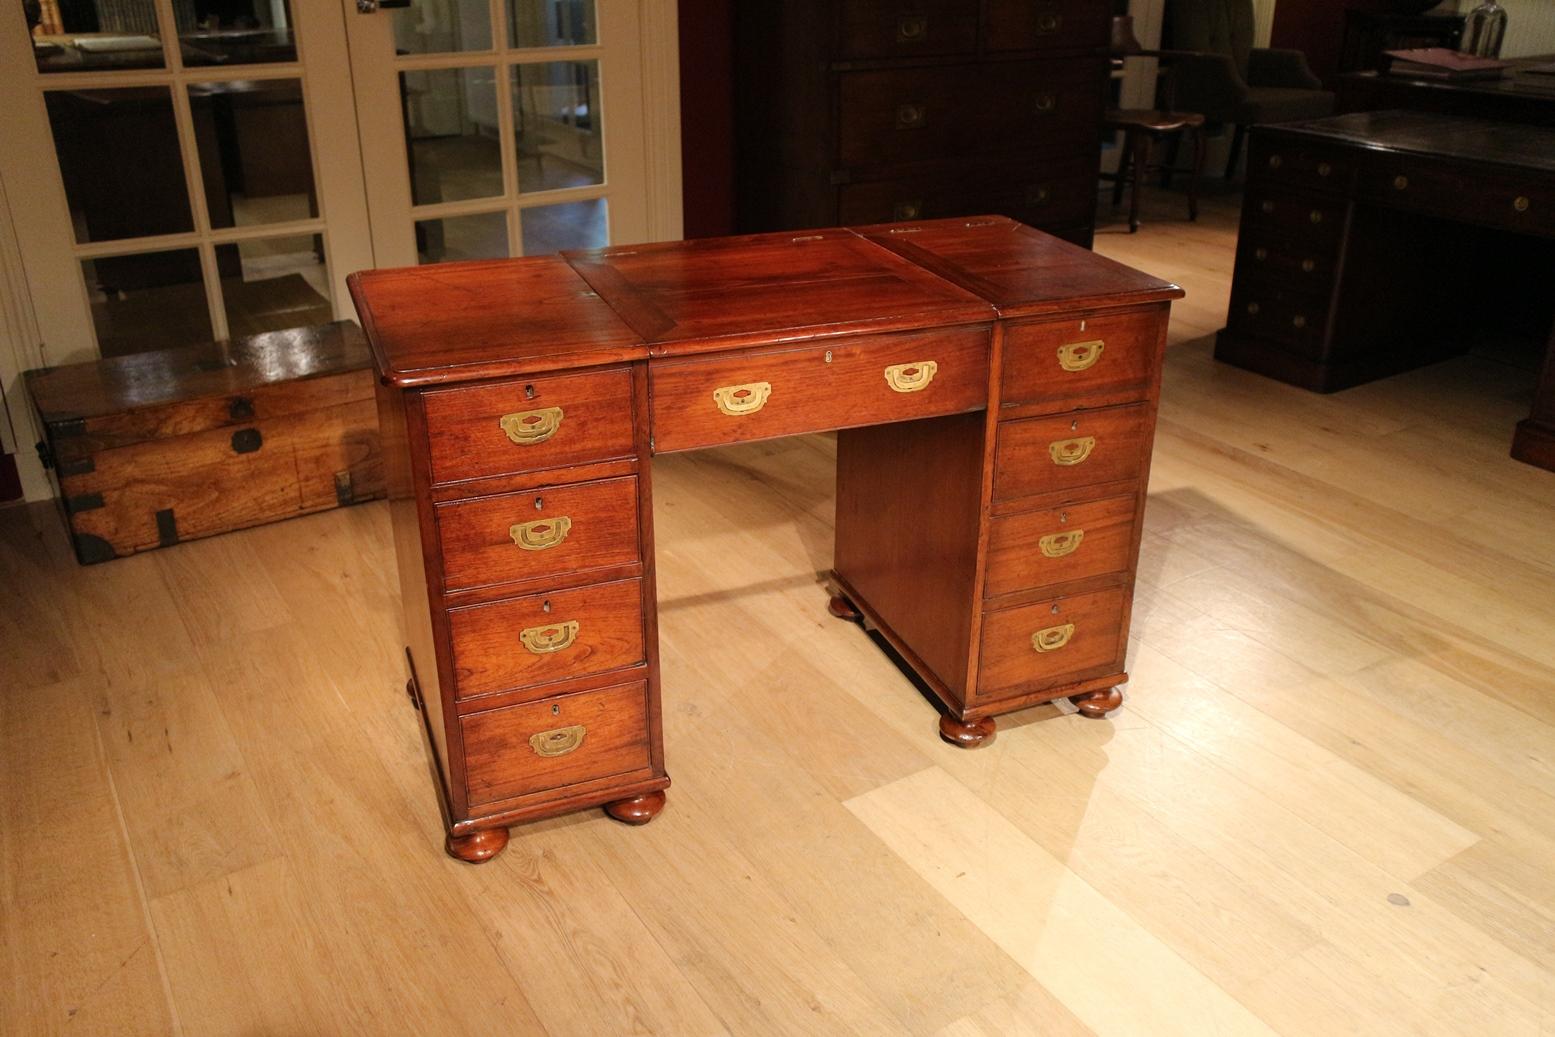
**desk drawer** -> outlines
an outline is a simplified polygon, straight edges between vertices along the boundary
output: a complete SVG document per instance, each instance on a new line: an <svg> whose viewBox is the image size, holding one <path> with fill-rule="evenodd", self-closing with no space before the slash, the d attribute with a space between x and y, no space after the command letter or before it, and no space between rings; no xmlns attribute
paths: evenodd
<svg viewBox="0 0 1555 1037"><path fill-rule="evenodd" d="M985 701L1023 690L1080 680L1122 669L1125 647L1121 633L1127 593L1121 588L1051 600L985 614L982 629L977 698Z"/></svg>
<svg viewBox="0 0 1555 1037"><path fill-rule="evenodd" d="M637 478L624 477L437 505L435 514L442 546L446 590L455 591L639 561Z"/></svg>
<svg viewBox="0 0 1555 1037"><path fill-rule="evenodd" d="M946 415L985 407L987 402L989 329L982 325L936 331L834 338L795 348L704 359L650 361L651 405L655 450L665 452L809 432Z"/></svg>
<svg viewBox="0 0 1555 1037"><path fill-rule="evenodd" d="M631 374L626 368L612 370L543 376L474 387L428 391L423 395L433 483L447 483L625 456L633 453L633 426Z"/></svg>
<svg viewBox="0 0 1555 1037"><path fill-rule="evenodd" d="M954 158L1020 151L1052 153L1094 145L1095 129L1101 116L1100 63L1093 58L896 68L843 73L838 76L838 165L851 168L875 168L939 158Z"/></svg>
<svg viewBox="0 0 1555 1037"><path fill-rule="evenodd" d="M1337 271L1333 249L1289 242L1272 235L1247 233L1240 236L1237 258L1237 277L1252 276L1307 292L1327 292Z"/></svg>
<svg viewBox="0 0 1555 1037"><path fill-rule="evenodd" d="M993 51L1074 49L1093 51L1107 46L1111 12L1109 5L1090 0L987 0L985 37L987 49Z"/></svg>
<svg viewBox="0 0 1555 1037"><path fill-rule="evenodd" d="M1403 156L1374 156L1360 175L1357 188L1358 198L1385 206L1441 216L1448 219L1543 236L1555 236L1555 187L1529 176L1500 175L1485 170L1456 167L1447 163Z"/></svg>
<svg viewBox="0 0 1555 1037"><path fill-rule="evenodd" d="M1308 190L1331 192L1342 195L1348 192L1357 172L1356 153L1340 148L1328 148L1286 138L1269 139L1265 133L1255 133L1247 164L1249 180L1258 185L1271 181L1278 181Z"/></svg>
<svg viewBox="0 0 1555 1037"><path fill-rule="evenodd" d="M924 173L846 184L838 187L838 219L844 226L922 220L965 215L974 212L1000 213L1038 227L1060 226L1091 221L1095 208L1096 161L1089 159L1070 160L1036 157L1019 165L1019 172L1012 175L1010 163L961 162L953 172Z"/></svg>
<svg viewBox="0 0 1555 1037"><path fill-rule="evenodd" d="M533 595L449 610L449 627L458 699L508 690L569 678L588 676L644 661L643 622L640 580L626 580L572 590Z"/></svg>
<svg viewBox="0 0 1555 1037"><path fill-rule="evenodd" d="M1233 283L1227 325L1234 333L1280 343L1301 355L1316 359L1324 357L1327 333L1328 295L1289 289L1272 280L1242 276L1240 269ZM1329 286L1314 286L1325 289Z"/></svg>
<svg viewBox="0 0 1555 1037"><path fill-rule="evenodd" d="M1165 320L1165 310L1154 310L1098 317L1083 322L1071 320L1009 325L1006 330L1001 395L1001 402L1006 405L1047 401L1056 403L1085 395L1107 393L1131 395L1142 399L1147 395ZM1064 403L1066 410L1074 404Z"/></svg>
<svg viewBox="0 0 1555 1037"><path fill-rule="evenodd" d="M1142 471L1150 436L1150 412L1147 404L1134 405L1004 422L998 428L993 496L999 501L1042 493L1065 491L1096 484L1137 478Z"/></svg>
<svg viewBox="0 0 1555 1037"><path fill-rule="evenodd" d="M958 0L841 0L838 16L839 56L845 59L894 58L972 52L977 46L978 20L977 5Z"/></svg>
<svg viewBox="0 0 1555 1037"><path fill-rule="evenodd" d="M1242 215L1241 233L1259 236L1273 236L1310 248L1322 248L1327 256L1332 254L1341 236L1348 202L1341 198L1333 198L1294 191L1280 185L1261 182L1248 188Z"/></svg>
<svg viewBox="0 0 1555 1037"><path fill-rule="evenodd" d="M991 522L984 594L988 598L1059 583L1127 571L1135 537L1136 497L1128 496L1068 505L1064 507L996 517Z"/></svg>
<svg viewBox="0 0 1555 1037"><path fill-rule="evenodd" d="M641 681L468 715L461 720L469 805L473 807L651 768L646 683Z"/></svg>

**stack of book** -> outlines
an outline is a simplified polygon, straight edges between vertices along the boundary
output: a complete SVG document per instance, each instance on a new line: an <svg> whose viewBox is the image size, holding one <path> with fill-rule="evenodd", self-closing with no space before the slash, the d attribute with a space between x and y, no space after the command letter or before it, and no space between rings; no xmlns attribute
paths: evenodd
<svg viewBox="0 0 1555 1037"><path fill-rule="evenodd" d="M1457 81L1501 78L1510 63L1498 60L1471 56L1443 48L1421 48L1384 51L1385 56L1391 60L1386 70L1391 74L1419 78L1431 78Z"/></svg>

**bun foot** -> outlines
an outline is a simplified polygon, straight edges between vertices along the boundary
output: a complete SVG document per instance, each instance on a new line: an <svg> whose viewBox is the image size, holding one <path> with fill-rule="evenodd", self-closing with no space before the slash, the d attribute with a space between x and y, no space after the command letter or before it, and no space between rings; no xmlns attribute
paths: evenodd
<svg viewBox="0 0 1555 1037"><path fill-rule="evenodd" d="M632 825L643 825L652 820L665 807L666 797L664 791L656 791L627 799L605 804L603 808L608 815L616 820Z"/></svg>
<svg viewBox="0 0 1555 1037"><path fill-rule="evenodd" d="M1112 687L1084 695L1076 696L1071 699L1083 716L1095 719L1100 718L1120 707L1123 701L1122 693L1116 687Z"/></svg>
<svg viewBox="0 0 1555 1037"><path fill-rule="evenodd" d="M841 595L833 595L830 599L828 605L828 611L834 617L848 621L855 622L862 620L862 615L856 607L846 598Z"/></svg>
<svg viewBox="0 0 1555 1037"><path fill-rule="evenodd" d="M507 828L494 828L475 832L465 836L455 836L450 833L445 842L445 850L452 857L468 863L481 863L493 859L504 850L510 837Z"/></svg>
<svg viewBox="0 0 1555 1037"><path fill-rule="evenodd" d="M996 720L991 716L969 721L962 721L949 714L943 714L939 724L940 736L946 742L961 748L971 749L980 747L993 739L996 732Z"/></svg>

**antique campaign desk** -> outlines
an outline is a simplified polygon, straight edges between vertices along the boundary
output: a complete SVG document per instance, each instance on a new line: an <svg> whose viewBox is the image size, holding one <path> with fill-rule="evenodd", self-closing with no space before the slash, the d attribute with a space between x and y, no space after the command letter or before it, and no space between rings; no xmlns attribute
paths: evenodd
<svg viewBox="0 0 1555 1037"><path fill-rule="evenodd" d="M454 856L475 862L501 852L509 824L600 804L616 819L643 824L661 809L668 784L661 734L651 491L651 455L828 429L839 433L833 614L870 623L943 702L942 737L968 747L992 737L995 715L1064 696L1097 717L1118 706L1169 303L1181 290L1007 219L992 217L613 248L548 257L356 273L350 287L379 370L383 449L404 602L411 698L423 713Z"/></svg>

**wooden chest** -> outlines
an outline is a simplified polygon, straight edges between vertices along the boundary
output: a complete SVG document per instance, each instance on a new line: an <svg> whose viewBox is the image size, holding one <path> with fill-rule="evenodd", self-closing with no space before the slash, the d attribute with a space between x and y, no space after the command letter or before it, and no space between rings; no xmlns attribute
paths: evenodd
<svg viewBox="0 0 1555 1037"><path fill-rule="evenodd" d="M1093 229L1102 117L1109 84L1105 53L1113 4L1098 0L787 0L782 3L744 3L736 7L739 230L748 232L1000 213L1088 247Z"/></svg>
<svg viewBox="0 0 1555 1037"><path fill-rule="evenodd" d="M79 562L91 564L170 544L384 496L373 375L363 337L354 322L344 321L201 346L145 353L25 373L26 386L46 437L38 451L54 476Z"/></svg>

